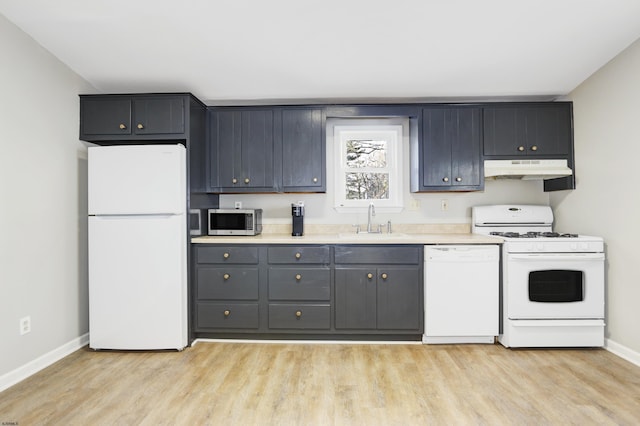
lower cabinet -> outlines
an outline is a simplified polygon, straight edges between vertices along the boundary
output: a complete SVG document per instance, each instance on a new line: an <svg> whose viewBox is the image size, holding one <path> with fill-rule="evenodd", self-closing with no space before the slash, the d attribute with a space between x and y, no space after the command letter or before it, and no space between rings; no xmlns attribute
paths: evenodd
<svg viewBox="0 0 640 426"><path fill-rule="evenodd" d="M329 335L350 337L360 335L413 335L417 337L423 333L423 267L422 246L404 245L235 245L194 244L194 282L192 287L194 312L193 321L196 336L229 335L251 335L258 338L276 335Z"/></svg>
<svg viewBox="0 0 640 426"><path fill-rule="evenodd" d="M336 247L335 291L336 321L336 329L345 329L394 330L423 332L423 296L421 256L419 249L405 246L392 249L373 247Z"/></svg>

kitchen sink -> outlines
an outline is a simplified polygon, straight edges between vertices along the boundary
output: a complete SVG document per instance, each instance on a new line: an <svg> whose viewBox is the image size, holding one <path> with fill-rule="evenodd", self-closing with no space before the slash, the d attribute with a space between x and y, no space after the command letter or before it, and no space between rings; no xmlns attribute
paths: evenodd
<svg viewBox="0 0 640 426"><path fill-rule="evenodd" d="M364 232L358 233L353 232L349 233L339 233L338 236L341 239L352 239L359 240L357 239L370 240L374 240L397 239L408 238L409 236L408 234L400 233L390 233L392 234L384 233L368 233Z"/></svg>

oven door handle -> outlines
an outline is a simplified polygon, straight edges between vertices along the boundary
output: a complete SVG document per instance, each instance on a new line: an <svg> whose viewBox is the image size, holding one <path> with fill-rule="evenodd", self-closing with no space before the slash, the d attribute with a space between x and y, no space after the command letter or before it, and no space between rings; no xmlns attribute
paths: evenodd
<svg viewBox="0 0 640 426"><path fill-rule="evenodd" d="M604 260L605 256L604 253L557 253L551 254L546 253L542 254L508 254L508 258L511 260L528 261L572 261L595 260Z"/></svg>

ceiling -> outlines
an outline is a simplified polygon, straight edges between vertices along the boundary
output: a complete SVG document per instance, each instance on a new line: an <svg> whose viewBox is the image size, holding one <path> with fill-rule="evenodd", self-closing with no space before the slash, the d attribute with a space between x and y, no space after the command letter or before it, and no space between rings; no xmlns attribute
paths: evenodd
<svg viewBox="0 0 640 426"><path fill-rule="evenodd" d="M209 105L272 102L296 102L326 100L396 100L549 99L565 95L640 37L640 0L270 0L0 0L0 12L103 93L190 91Z"/></svg>

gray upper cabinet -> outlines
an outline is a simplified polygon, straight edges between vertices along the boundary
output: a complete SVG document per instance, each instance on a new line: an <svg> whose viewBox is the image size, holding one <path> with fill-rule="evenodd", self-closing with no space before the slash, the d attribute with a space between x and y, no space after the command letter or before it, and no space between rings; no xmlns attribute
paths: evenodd
<svg viewBox="0 0 640 426"><path fill-rule="evenodd" d="M484 107L484 158L516 158L520 157L557 158L563 159L570 156L572 148L572 119L571 102L557 102L559 103L517 104L507 104Z"/></svg>
<svg viewBox="0 0 640 426"><path fill-rule="evenodd" d="M278 188L276 178L276 165L274 161L274 113L272 109L218 109L209 113L209 155L210 161L209 188L210 192L226 192L230 193L253 192L277 192Z"/></svg>
<svg viewBox="0 0 640 426"><path fill-rule="evenodd" d="M189 109L188 96L184 94L166 95L80 95L80 139L90 141L143 140L186 139L187 123L187 113Z"/></svg>
<svg viewBox="0 0 640 426"><path fill-rule="evenodd" d="M422 127L421 137L412 139L412 155L417 157L417 164L412 167L411 185L413 192L428 191L467 191L480 190L484 189L483 164L481 160L481 108L477 107L455 106L435 106L422 109Z"/></svg>
<svg viewBox="0 0 640 426"><path fill-rule="evenodd" d="M325 115L323 109L307 108L288 108L282 110L282 176L284 192L325 192L326 188L325 169L326 171Z"/></svg>

